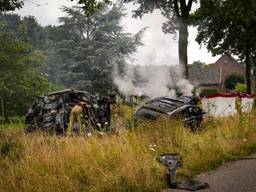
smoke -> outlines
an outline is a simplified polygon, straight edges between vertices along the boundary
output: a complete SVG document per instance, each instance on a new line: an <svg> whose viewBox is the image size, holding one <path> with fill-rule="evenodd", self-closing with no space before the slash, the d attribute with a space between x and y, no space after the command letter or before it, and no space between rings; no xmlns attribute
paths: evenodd
<svg viewBox="0 0 256 192"><path fill-rule="evenodd" d="M114 64L114 69L112 74L113 76L113 80L118 89L123 95L127 96L131 95L135 93L134 91L136 90L136 85L135 87L133 82L134 76L134 70L133 66L126 66L126 68L125 72L121 75L119 71L117 66L115 65Z"/></svg>
<svg viewBox="0 0 256 192"><path fill-rule="evenodd" d="M166 65L134 65L128 64L122 74L118 72L117 67L114 67L113 76L113 80L116 85L121 93L126 96L133 95L138 95L142 94L148 96L152 98L163 96L169 97L174 99L178 93L182 95L191 96L194 87L188 80L183 78L182 73L182 69L177 65L170 66Z"/></svg>

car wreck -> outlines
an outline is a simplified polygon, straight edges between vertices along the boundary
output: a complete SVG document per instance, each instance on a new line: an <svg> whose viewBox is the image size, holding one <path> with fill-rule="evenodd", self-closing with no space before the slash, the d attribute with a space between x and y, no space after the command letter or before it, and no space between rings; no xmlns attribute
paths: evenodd
<svg viewBox="0 0 256 192"><path fill-rule="evenodd" d="M203 118L203 114L204 114L202 110L199 106L195 105L196 102L193 98L189 99L189 97L183 98L179 100L180 99L172 99L165 97L159 97L146 102L141 105L137 110L134 115L135 119L144 119L155 120L159 117L163 115L166 115L171 118L174 117L180 117L184 119L185 125L189 127L194 131L196 131L200 124Z"/></svg>
<svg viewBox="0 0 256 192"><path fill-rule="evenodd" d="M65 134L69 125L70 116L72 108L79 103L83 103L84 105L81 116L83 120L83 125L84 130L88 132L92 127L100 131L106 129L110 126L111 120L111 114L110 105L116 101L113 97L106 97L98 95L95 95L85 91L79 91L72 89L67 89L61 91L48 93L43 96L37 98L36 102L30 107L26 115L26 132L32 132L38 130L49 132L53 132L58 135ZM72 131L76 131L76 124L72 127Z"/></svg>

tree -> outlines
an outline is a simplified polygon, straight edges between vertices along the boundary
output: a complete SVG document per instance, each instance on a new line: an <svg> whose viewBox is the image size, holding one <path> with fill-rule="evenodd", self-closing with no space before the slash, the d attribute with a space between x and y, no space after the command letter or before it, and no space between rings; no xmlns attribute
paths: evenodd
<svg viewBox="0 0 256 192"><path fill-rule="evenodd" d="M39 25L35 17L33 16L27 16L23 18L16 14L0 13L0 28L1 32L5 32L8 33L14 37L18 39L28 43L28 44L32 45L32 48L41 50L46 48L46 34L43 27Z"/></svg>
<svg viewBox="0 0 256 192"><path fill-rule="evenodd" d="M3 117L7 120L9 116L14 115L24 115L28 106L32 103L35 98L43 93L48 87L48 82L46 77L41 74L41 66L43 62L44 58L41 52L32 50L30 45L22 41L18 40L14 37L7 33L0 33L0 45L1 43L0 52L0 97L2 105L1 109Z"/></svg>
<svg viewBox="0 0 256 192"><path fill-rule="evenodd" d="M205 67L206 65L206 63L204 62L202 62L198 60L199 61L194 61L191 65L191 66L195 66L198 67L196 66L201 67Z"/></svg>
<svg viewBox="0 0 256 192"><path fill-rule="evenodd" d="M197 3L197 0L141 0L122 0L126 3L133 2L134 4L138 4L141 6L136 10L134 12L134 17L142 17L146 13L152 13L156 9L161 9L162 15L166 17L167 21L164 23L162 28L164 33L169 33L174 34L178 29L179 37L179 42L178 40L179 48L179 64L183 67L184 71L184 76L188 79L188 68L187 57L188 35L188 25L191 23L190 14L193 3ZM82 0L78 2L85 4L84 5L85 11L89 14L98 7L100 7L100 3L96 0Z"/></svg>
<svg viewBox="0 0 256 192"><path fill-rule="evenodd" d="M104 0L100 1L94 0L78 0L78 4L82 4L83 5L82 7L84 11L87 16L91 16L92 15L99 10L104 8L106 4L110 4L111 2L111 0ZM72 0L70 1L75 1L73 0Z"/></svg>
<svg viewBox="0 0 256 192"><path fill-rule="evenodd" d="M16 9L20 9L23 5L23 3L24 5L23 0L0 0L0 12L3 11L14 11Z"/></svg>
<svg viewBox="0 0 256 192"><path fill-rule="evenodd" d="M188 64L187 57L188 35L188 26L191 23L190 14L193 3L197 3L197 0L157 0L159 1L151 0L124 0L124 2L132 2L140 4L140 6L135 12L135 16L139 16L140 17L144 14L153 12L154 9L160 9L163 16L165 16L167 20L168 21L164 23L162 28L164 33L169 33L174 34L178 29L179 38L178 43L179 63L182 67L184 71L183 73L185 78L188 78Z"/></svg>
<svg viewBox="0 0 256 192"><path fill-rule="evenodd" d="M83 4L83 8L88 16L91 15L98 10L104 7L105 4L108 4L112 1L108 0L99 1L95 0L76 0L79 4ZM24 3L24 0L0 0L0 11L14 11L15 9L19 9L23 7ZM71 1L75 1L73 0L68 0Z"/></svg>
<svg viewBox="0 0 256 192"><path fill-rule="evenodd" d="M241 0L200 0L201 6L196 12L195 16L198 20L198 35L196 39L199 44L205 43L208 49L215 55L226 53L231 54L237 55L246 65L246 76L247 92L251 94L251 67L255 53L256 49L256 27L255 29L256 21L256 0L239 1Z"/></svg>
<svg viewBox="0 0 256 192"><path fill-rule="evenodd" d="M25 115L24 114L29 106L34 101L36 97L42 95L44 92L58 89L59 87L53 84L49 84L47 77L43 74L46 58L43 52L46 52L47 46L47 41L45 29L39 25L34 17L30 16L22 18L16 14L0 13L0 114L7 120L9 116Z"/></svg>
<svg viewBox="0 0 256 192"><path fill-rule="evenodd" d="M138 45L141 45L141 38L143 30L135 35L124 33L120 23L123 16L124 16L122 7L119 5L115 5L111 8L107 7L90 16L84 15L84 10L80 7L75 7L71 8L65 7L63 9L67 16L59 18L62 25L55 27L48 28L51 44L55 48L51 52L51 59L48 63L48 72L49 76L53 76L58 83L62 83L67 87L72 87L85 90L99 92L105 92L112 90L115 86L113 85L112 74L113 68L116 63L119 67L125 64L125 58L135 52ZM51 66L55 66L56 68L53 72ZM52 63L53 60L56 63Z"/></svg>

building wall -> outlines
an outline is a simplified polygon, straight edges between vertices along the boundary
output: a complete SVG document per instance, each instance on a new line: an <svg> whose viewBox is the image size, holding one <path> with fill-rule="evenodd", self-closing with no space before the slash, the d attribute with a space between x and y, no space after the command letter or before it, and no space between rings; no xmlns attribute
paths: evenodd
<svg viewBox="0 0 256 192"><path fill-rule="evenodd" d="M233 73L235 73L239 75L241 75L245 77L245 65L240 64L239 62L232 57L227 55L223 55L219 60L217 60L215 64L221 67L222 67L222 89L225 90L225 87L224 82L227 76L228 76ZM251 76L251 84L252 90L255 94L255 85L256 87L255 77L253 76Z"/></svg>
<svg viewBox="0 0 256 192"><path fill-rule="evenodd" d="M214 64L210 64L205 67L206 68L201 69L201 73L196 73L195 74L193 70L197 72L199 72L195 69L192 70L191 69L191 74L190 81L197 87L201 89L216 89L222 92L225 92L230 91L225 89L225 80L229 75L234 74L240 75L245 77L245 65L240 64L238 61L231 56L226 55L222 55ZM252 89L254 93L256 84L255 81L255 77L252 76L251 81L252 79ZM203 74L207 71L206 75ZM221 85L216 85L216 84L220 84Z"/></svg>
<svg viewBox="0 0 256 192"><path fill-rule="evenodd" d="M215 90L222 91L221 88L221 86L214 85L210 85L204 86L206 85L200 85L200 87L199 85L200 89L208 89Z"/></svg>
<svg viewBox="0 0 256 192"><path fill-rule="evenodd" d="M234 74L245 76L245 70L241 64L232 57L231 57L227 55L223 55L221 58L216 61L215 65L221 68L221 90L224 91L225 91L225 83L224 83L226 78L230 75L236 73Z"/></svg>

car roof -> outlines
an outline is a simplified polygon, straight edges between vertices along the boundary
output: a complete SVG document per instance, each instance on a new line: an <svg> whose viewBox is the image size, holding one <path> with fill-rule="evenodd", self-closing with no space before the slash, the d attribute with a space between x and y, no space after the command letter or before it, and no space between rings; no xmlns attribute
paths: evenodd
<svg viewBox="0 0 256 192"><path fill-rule="evenodd" d="M175 99L173 99L165 97L160 97L151 100L145 103L142 107L145 108L159 112L163 113L167 113L166 114L175 110L183 106L188 105L182 101Z"/></svg>

